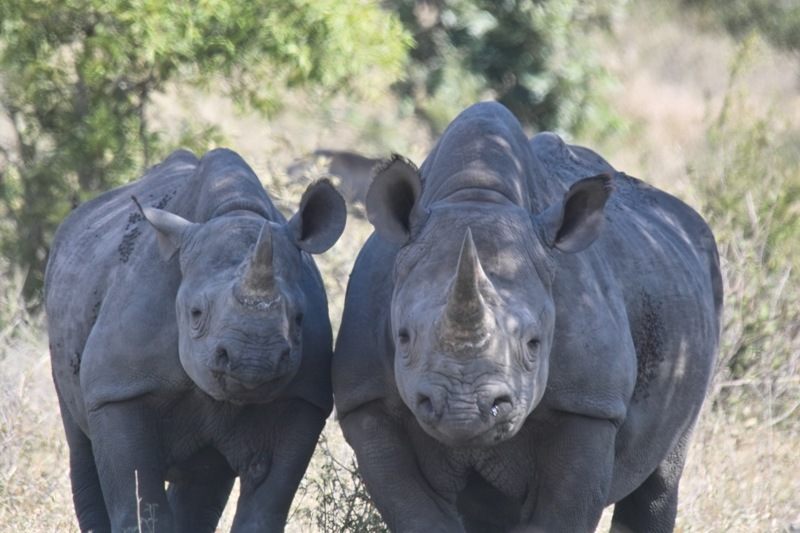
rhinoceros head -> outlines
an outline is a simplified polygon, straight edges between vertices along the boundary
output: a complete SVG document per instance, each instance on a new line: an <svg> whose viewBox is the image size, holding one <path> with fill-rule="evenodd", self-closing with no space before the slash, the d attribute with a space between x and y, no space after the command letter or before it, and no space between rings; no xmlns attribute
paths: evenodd
<svg viewBox="0 0 800 533"><path fill-rule="evenodd" d="M603 219L603 207L612 187L608 176L589 178L575 183L562 200L536 216L510 202L435 202L423 208L418 201L422 188L416 169L399 158L375 177L367 198L367 213L379 234L401 246L395 264L391 319L395 348L394 371L400 396L426 432L450 446L486 446L513 437L544 394L555 327L555 307L551 288L555 273L554 253L575 253L589 246L598 237Z"/></svg>
<svg viewBox="0 0 800 533"><path fill-rule="evenodd" d="M304 322L305 300L303 274L308 268L303 261L302 252L321 253L333 245L344 230L346 210L343 200L328 181L321 181L309 186L302 198L299 211L286 223L275 223L240 211L217 217L201 224L193 223L166 211L145 207L142 212L156 231L161 255L167 260L178 253L182 277L176 300L180 360L185 371L202 390L216 399L239 403L258 403L272 400L295 375L300 363Z"/></svg>

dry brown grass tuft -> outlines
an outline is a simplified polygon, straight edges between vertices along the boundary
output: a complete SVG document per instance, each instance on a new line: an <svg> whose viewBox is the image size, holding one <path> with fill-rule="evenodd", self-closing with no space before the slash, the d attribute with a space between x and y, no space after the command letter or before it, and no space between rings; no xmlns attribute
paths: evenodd
<svg viewBox="0 0 800 533"><path fill-rule="evenodd" d="M703 421L696 431L684 474L677 531L684 532L706 531L743 532L761 531L788 532L791 527L800 528L800 478L798 474L800 437L800 426L796 423L790 426L772 425L770 419L763 423L738 422L721 409L707 409ZM767 406L760 406L766 412Z"/></svg>
<svg viewBox="0 0 800 533"><path fill-rule="evenodd" d="M41 328L19 322L0 341L0 453L0 531L41 532L61 532L78 531L72 508L68 471L68 455L56 398L50 375L49 356Z"/></svg>

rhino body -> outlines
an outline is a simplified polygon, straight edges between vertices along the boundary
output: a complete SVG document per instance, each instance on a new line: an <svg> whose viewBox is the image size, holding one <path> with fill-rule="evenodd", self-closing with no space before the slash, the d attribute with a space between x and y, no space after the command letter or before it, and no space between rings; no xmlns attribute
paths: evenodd
<svg viewBox="0 0 800 533"><path fill-rule="evenodd" d="M399 157L378 171L367 197L367 213L376 230L363 247L353 268L333 361L334 398L344 435L355 451L367 488L392 531L519 531L574 532L595 530L605 506L615 504L613 528L620 531L672 531L676 515L678 486L690 434L701 407L714 365L719 342L722 286L715 240L702 218L680 200L617 171L590 149L567 145L555 134L540 133L528 141L515 117L497 103L482 103L466 109L448 128L419 171Z"/></svg>
<svg viewBox="0 0 800 533"><path fill-rule="evenodd" d="M288 222L273 205L255 174L236 153L215 149L198 161L192 153L178 150L134 183L106 192L78 207L57 229L46 272L45 299L53 374L69 448L74 503L81 531L133 531L137 526L137 497L145 520L155 519L155 531L214 532L236 477L242 482L233 531L282 531L290 504L332 406L330 375L332 338L323 283L309 253L320 253L333 244L343 230L346 213L343 200L327 181L309 185L298 211Z"/></svg>

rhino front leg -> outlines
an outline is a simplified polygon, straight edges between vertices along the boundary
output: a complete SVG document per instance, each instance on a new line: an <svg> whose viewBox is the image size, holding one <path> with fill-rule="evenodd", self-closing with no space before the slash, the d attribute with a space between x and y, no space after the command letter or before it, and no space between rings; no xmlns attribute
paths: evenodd
<svg viewBox="0 0 800 533"><path fill-rule="evenodd" d="M260 448L241 464L236 460L231 460L240 475L240 493L231 533L280 532L284 531L290 507L297 489L305 473L328 415L321 409L303 400L293 400L274 405L273 416L263 425L250 427L248 434L231 441L233 445L245 439L249 444ZM230 461L231 454L222 451Z"/></svg>
<svg viewBox="0 0 800 533"><path fill-rule="evenodd" d="M164 488L165 469L159 454L160 439L157 418L140 402L131 400L106 404L89 412L89 425L97 468L113 531L136 530L139 520L139 508L144 522L154 525L154 529L162 533L170 533L174 531L173 519Z"/></svg>
<svg viewBox="0 0 800 533"><path fill-rule="evenodd" d="M673 531L677 514L679 482L684 465L691 433L689 430L678 442L676 446L654 472L633 492L615 504L611 530L620 533L642 532L665 533Z"/></svg>
<svg viewBox="0 0 800 533"><path fill-rule="evenodd" d="M73 418L56 387L59 399L65 433L69 447L70 461L70 475L75 509L81 531L91 531L95 533L105 533L111 531L110 521L105 505L92 450L92 443L83 432Z"/></svg>
<svg viewBox="0 0 800 533"><path fill-rule="evenodd" d="M370 495L388 526L395 533L423 531L449 533L463 532L464 528L455 508L455 494L450 498L446 498L434 491L421 471L408 434L394 418L390 416L378 402L371 402L349 413L341 419L340 424L346 439L355 451L360 471Z"/></svg>
<svg viewBox="0 0 800 533"><path fill-rule="evenodd" d="M214 451L209 451L204 455L211 456L205 464L206 470L200 477L170 484L167 493L169 503L175 519L176 533L212 533L216 530L218 523L227 503L230 493L235 482L235 476L223 458Z"/></svg>
<svg viewBox="0 0 800 533"><path fill-rule="evenodd" d="M533 508L530 520L520 531L559 533L591 532L596 529L607 501L613 473L615 440L617 429L616 425L610 421L561 412L546 414L547 421L537 426L535 450L535 465L538 490L534 499L528 502Z"/></svg>

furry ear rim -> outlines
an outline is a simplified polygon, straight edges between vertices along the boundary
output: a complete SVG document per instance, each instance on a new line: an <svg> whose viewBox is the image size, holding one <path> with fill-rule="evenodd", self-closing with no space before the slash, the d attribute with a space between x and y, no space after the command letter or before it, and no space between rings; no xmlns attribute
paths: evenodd
<svg viewBox="0 0 800 533"><path fill-rule="evenodd" d="M563 201L550 206L538 217L544 230L544 240L547 246L557 249L565 253L577 253L589 247L601 234L605 219L604 212L605 204L615 188L612 176L607 173L575 181L565 195Z"/></svg>
<svg viewBox="0 0 800 533"><path fill-rule="evenodd" d="M291 218L287 224L292 237L299 248L311 254L319 254L329 250L338 240L346 227L347 209L344 199L328 178L324 178L314 182L308 186L301 198L298 210Z"/></svg>
<svg viewBox="0 0 800 533"><path fill-rule="evenodd" d="M381 236L387 240L396 244L403 245L410 240L418 201L421 194L422 186L419 174L419 170L413 162L397 154L393 155L375 168L375 174L366 196L366 204L367 218Z"/></svg>

